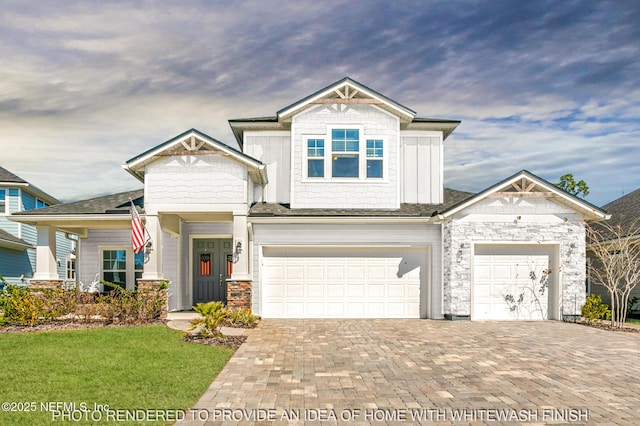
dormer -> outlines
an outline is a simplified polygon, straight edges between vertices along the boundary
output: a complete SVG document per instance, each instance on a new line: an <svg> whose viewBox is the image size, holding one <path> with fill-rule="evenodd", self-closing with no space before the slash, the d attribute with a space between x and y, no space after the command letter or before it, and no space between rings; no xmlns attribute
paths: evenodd
<svg viewBox="0 0 640 426"><path fill-rule="evenodd" d="M344 78L278 111L275 117L230 120L230 125L245 153L265 163L276 187L267 188L264 201L290 204L291 208L399 209L401 203L439 204L443 199L442 142L458 125L459 121L419 118L413 110L349 78Z"/></svg>

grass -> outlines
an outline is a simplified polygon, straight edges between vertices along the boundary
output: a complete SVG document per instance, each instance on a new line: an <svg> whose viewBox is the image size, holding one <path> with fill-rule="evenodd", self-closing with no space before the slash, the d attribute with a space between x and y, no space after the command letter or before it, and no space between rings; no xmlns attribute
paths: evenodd
<svg viewBox="0 0 640 426"><path fill-rule="evenodd" d="M640 319L632 318L627 318L626 322L628 323L639 324L640 324Z"/></svg>
<svg viewBox="0 0 640 426"><path fill-rule="evenodd" d="M0 411L0 424L47 425L54 420L52 412L42 410L41 403L53 402L72 403L81 408L84 403L91 411L96 404L119 410L151 409L155 410L186 409L196 402L232 355L232 349L186 343L181 340L181 333L161 325L11 334L0 335L0 351L3 363L0 369L0 402L35 403L36 411L23 413ZM95 421L78 422L72 419L65 424L101 424ZM139 420L128 424L142 424ZM101 423L115 424L114 420Z"/></svg>

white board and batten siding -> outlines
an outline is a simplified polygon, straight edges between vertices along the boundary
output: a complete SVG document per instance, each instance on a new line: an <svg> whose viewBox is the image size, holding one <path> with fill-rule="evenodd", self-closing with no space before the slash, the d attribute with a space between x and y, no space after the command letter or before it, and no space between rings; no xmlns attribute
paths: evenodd
<svg viewBox="0 0 640 426"><path fill-rule="evenodd" d="M312 318L316 317L351 318L395 317L412 318L442 318L441 269L441 248L440 227L432 225L382 225L362 224L358 225L270 224L254 224L254 272L253 306L264 317Z"/></svg>
<svg viewBox="0 0 640 426"><path fill-rule="evenodd" d="M253 132L247 131L244 135L244 153L260 161L266 165L267 173L269 180L263 195L261 186L257 185L254 188L254 201L264 201L270 203L282 203L287 204L290 202L291 170L291 139L290 132Z"/></svg>
<svg viewBox="0 0 640 426"><path fill-rule="evenodd" d="M401 203L415 203L438 204L443 202L443 175L442 170L443 164L442 135L438 132L430 132L426 135L415 132L406 133L401 132L401 154L402 164L401 197Z"/></svg>

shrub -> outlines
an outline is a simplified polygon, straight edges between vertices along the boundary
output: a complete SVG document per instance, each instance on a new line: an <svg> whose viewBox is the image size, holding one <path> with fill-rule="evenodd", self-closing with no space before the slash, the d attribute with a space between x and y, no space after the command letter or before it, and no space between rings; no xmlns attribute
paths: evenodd
<svg viewBox="0 0 640 426"><path fill-rule="evenodd" d="M227 322L231 325L239 326L249 328L255 327L260 318L259 316L252 314L251 310L245 308L244 309L229 311L228 315Z"/></svg>
<svg viewBox="0 0 640 426"><path fill-rule="evenodd" d="M582 315L589 323L593 322L597 322L601 320L611 320L611 311L608 305L602 303L602 296L593 294L588 296L584 305L581 311Z"/></svg>
<svg viewBox="0 0 640 426"><path fill-rule="evenodd" d="M220 324L224 322L228 314L227 310L225 307L224 303L214 301L206 303L199 303L192 308L203 317L192 320L190 329L193 330L200 326L199 334L205 337L212 337L219 334L218 328Z"/></svg>

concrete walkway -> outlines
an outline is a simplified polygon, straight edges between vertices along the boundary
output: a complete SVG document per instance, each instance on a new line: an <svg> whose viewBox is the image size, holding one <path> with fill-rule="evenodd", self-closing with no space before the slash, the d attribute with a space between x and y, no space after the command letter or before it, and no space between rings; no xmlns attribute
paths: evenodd
<svg viewBox="0 0 640 426"><path fill-rule="evenodd" d="M603 331L576 324L556 322L457 322L417 320L264 320L259 328L248 331L248 338L180 425L223 424L524 424L606 424L637 425L640 421L640 334Z"/></svg>

